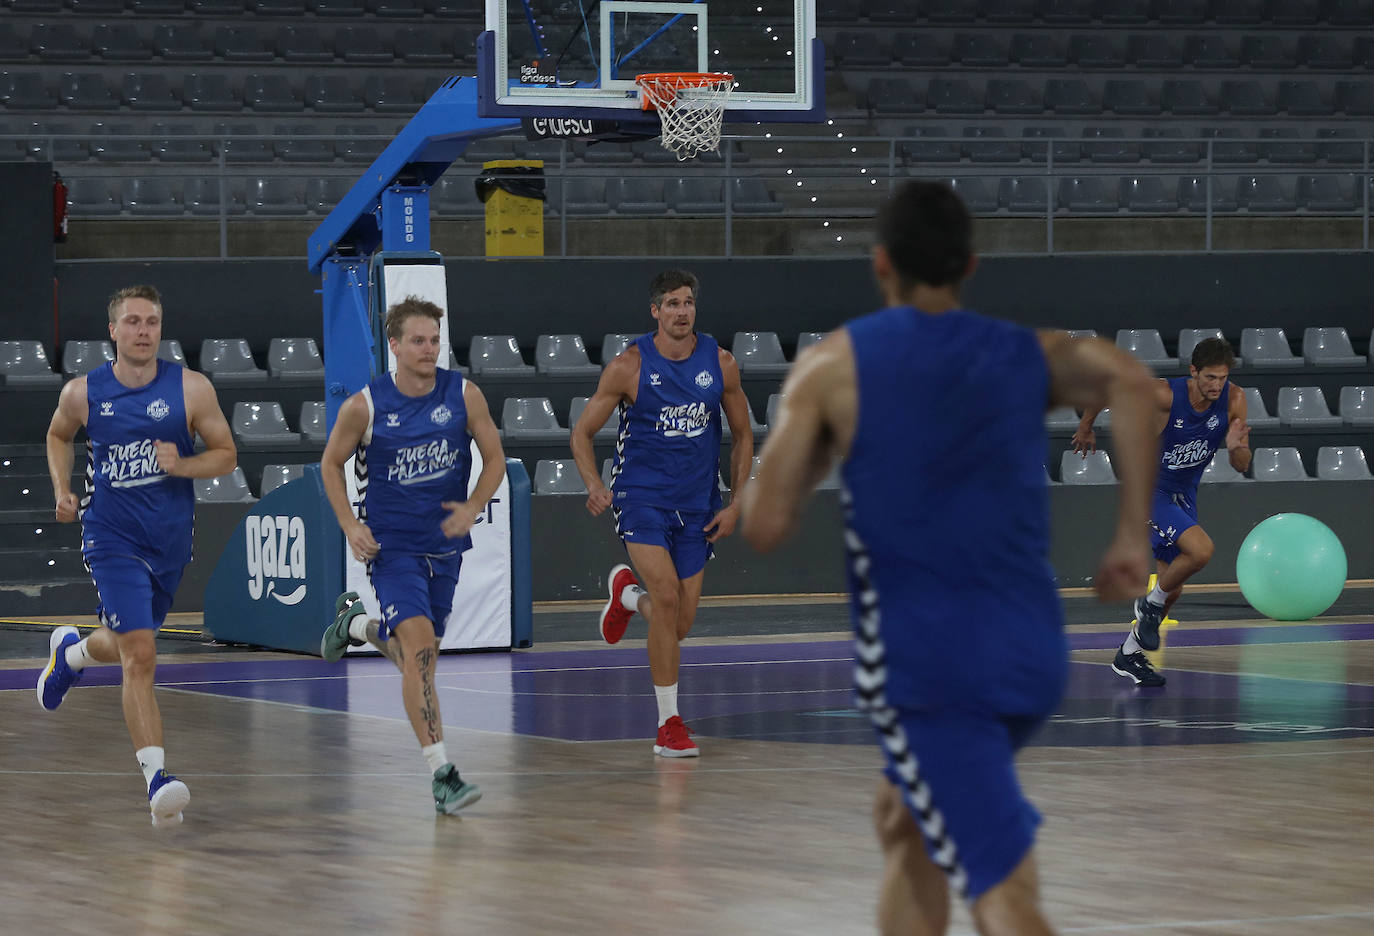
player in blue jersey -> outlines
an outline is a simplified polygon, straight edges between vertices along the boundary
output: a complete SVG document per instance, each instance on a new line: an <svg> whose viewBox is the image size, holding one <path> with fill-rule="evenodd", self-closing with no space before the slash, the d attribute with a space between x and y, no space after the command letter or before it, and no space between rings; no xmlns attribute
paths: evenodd
<svg viewBox="0 0 1374 936"><path fill-rule="evenodd" d="M37 683L39 702L54 711L88 664L122 664L122 709L147 787L153 824L179 823L190 795L185 783L166 771L161 717L154 693L157 630L165 619L186 564L191 560L194 493L191 479L218 477L234 470L237 450L209 379L157 357L162 327L162 302L154 286L134 286L115 292L108 305L109 329L117 359L65 384L46 436L47 455L59 522L81 521L83 558L97 588L99 628L82 640L74 627L58 627L51 636L49 660ZM87 434L86 487L81 499L71 490L72 440L83 425ZM193 439L199 434L207 448L194 455Z"/></svg>
<svg viewBox="0 0 1374 936"><path fill-rule="evenodd" d="M349 646L375 640L401 669L403 703L430 770L436 813L453 814L481 798L480 788L463 780L447 753L434 678L438 649L452 605L464 551L472 547L469 531L499 487L506 469L500 438L483 393L457 371L439 367L442 308L412 295L388 309L385 329L397 370L378 376L342 404L321 460L324 488L354 557L368 564L368 574L382 611L382 620L370 623L356 592L340 596L337 617L322 637L321 655L332 662L341 658ZM347 460L354 455L359 495L357 513L349 500L344 473ZM471 445L475 441L483 464L470 494Z"/></svg>
<svg viewBox="0 0 1374 936"><path fill-rule="evenodd" d="M887 763L873 814L886 859L878 916L884 934L939 934L948 927L950 887L966 899L980 934L1043 934L1051 931L1039 908L1033 846L1039 815L1020 792L1013 754L1057 707L1068 671L1061 605L1049 561L1049 504L1044 466L1046 410L1059 405L1112 405L1118 428L1122 481L1117 530L1100 564L1096 589L1105 600L1126 597L1145 580L1147 556L1143 526L1153 473L1148 371L1124 353L1100 340L1075 341L1063 332L1038 332L971 313L960 306L960 285L974 267L970 216L955 194L944 186L916 181L903 186L881 212L873 268L888 306L827 336L794 363L754 481L745 492L741 532L758 549L771 550L796 527L802 503L837 458L842 461L859 704L876 726Z"/></svg>
<svg viewBox="0 0 1374 936"><path fill-rule="evenodd" d="M1197 499L1199 480L1218 449L1224 445L1231 466L1240 473L1248 469L1252 455L1248 444L1247 403L1243 390L1228 380L1235 356L1225 339L1211 338L1198 342L1191 356L1189 377L1162 379L1155 382L1156 428L1160 434L1160 464L1149 524L1158 577L1154 588L1134 602L1135 622L1112 662L1113 671L1142 687L1162 687L1167 680L1153 667L1143 651L1159 649L1161 621L1180 596L1184 583L1207 565L1213 555L1214 543L1198 522ZM1096 437L1092 427L1101 407L1090 407L1085 411L1072 443L1074 450L1085 455L1096 447Z"/></svg>
<svg viewBox="0 0 1374 936"><path fill-rule="evenodd" d="M705 567L716 541L732 533L738 520L738 499L752 468L753 436L736 361L709 336L695 331L699 280L691 272L672 270L658 274L650 285L650 310L658 329L643 336L606 365L596 391L571 434L572 454L589 493L587 507L594 517L611 508L632 566L616 565L608 577L608 600L601 614L601 634L606 643L618 643L636 610L648 621L648 652L660 721L653 752L664 757L699 756L699 750L677 708L680 645L692 627L701 594ZM618 407L621 415L610 488L603 483L596 465L592 439ZM731 505L723 507L718 485L722 406L731 431Z"/></svg>

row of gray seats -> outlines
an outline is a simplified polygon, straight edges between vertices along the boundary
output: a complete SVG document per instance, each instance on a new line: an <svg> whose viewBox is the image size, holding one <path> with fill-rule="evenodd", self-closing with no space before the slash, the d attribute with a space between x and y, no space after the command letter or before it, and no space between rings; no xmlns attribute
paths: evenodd
<svg viewBox="0 0 1374 936"><path fill-rule="evenodd" d="M958 192L970 211L976 214L1045 214L1052 203L1054 210L1079 214L1115 214L1124 210L1131 214L1156 215L1183 212L1194 214L1215 213L1279 214L1301 212L1317 215L1348 214L1361 209L1374 182L1355 174L1301 175L1296 178L1272 174L1232 176L1218 174L1210 177L1200 175L1166 176L1153 175L1048 177L1044 176L1019 176L1007 177L961 176L942 179Z"/></svg>
<svg viewBox="0 0 1374 936"><path fill-rule="evenodd" d="M829 0L816 6L819 23L849 24L862 18L876 24L965 24L979 21L994 24L1021 24L1039 22L1049 25L1080 25L1092 23L1131 26L1149 23L1192 26L1212 22L1225 25L1309 26L1324 23L1336 26L1366 26L1374 24L1374 6L1366 0L926 0L918 5L899 0Z"/></svg>
<svg viewBox="0 0 1374 936"><path fill-rule="evenodd" d="M946 68L956 64L976 68L998 68L1015 65L1025 69L1051 69L1071 66L1080 70L1127 68L1177 70L1186 68L1221 70L1251 69L1270 70L1297 68L1345 71L1374 66L1374 38L1327 31L1297 36L1288 31L1236 35L1220 33L1185 34L1161 30L1124 33L1096 30L1067 34L1061 29L1025 32L986 30L949 33L930 29L912 32L883 30L839 31L826 49L841 69L889 69L895 64L913 68Z"/></svg>
<svg viewBox="0 0 1374 936"><path fill-rule="evenodd" d="M899 77L872 78L852 89L864 96L867 108L875 115L915 114L929 111L946 115L981 115L987 113L1034 116L1046 114L1088 116L1110 113L1122 116L1212 116L1222 114L1244 117L1262 117L1283 114L1306 117L1340 114L1350 117L1374 117L1374 88L1365 80L1301 79L1225 79L1216 85L1193 78L1145 79L1111 79L1101 82L1080 78L1029 79L1025 78L934 78L927 80Z"/></svg>
<svg viewBox="0 0 1374 936"><path fill-rule="evenodd" d="M125 121L95 121L83 127L68 122L43 120L17 126L0 121L0 158L52 161L64 167L86 162L145 166L152 160L180 164L213 164L223 160L226 164L303 163L371 163L393 137L394 125L381 123L320 125L278 124L267 129L255 124L216 123L211 131L191 124L155 122L142 128Z"/></svg>
<svg viewBox="0 0 1374 936"><path fill-rule="evenodd" d="M1340 391L1338 412L1333 413L1322 389L1316 386L1282 387L1277 391L1275 414L1270 413L1258 388L1250 386L1244 388L1247 401L1247 423L1252 429L1263 430L1279 428L1298 429L1332 429L1346 427L1361 429L1374 429L1374 386L1343 386ZM1051 431L1072 432L1079 424L1081 416L1071 408L1062 406L1047 413L1046 425ZM1095 418L1094 429L1105 429L1111 426L1111 412L1106 408Z"/></svg>
<svg viewBox="0 0 1374 936"><path fill-rule="evenodd" d="M274 379L323 378L324 366L318 347L313 338L273 338L269 344L266 371L257 367L247 341L243 339L205 339L200 346L200 370L217 382ZM42 343L35 340L0 340L0 385L58 385L63 379L82 375L107 362L115 360L114 346L108 341L69 340L64 343L60 374L53 371ZM185 365L187 356L178 340L161 340L157 357Z"/></svg>
<svg viewBox="0 0 1374 936"><path fill-rule="evenodd" d="M1208 465L1202 477L1202 482L1269 481L1296 481L1311 480L1298 449L1291 447L1259 447L1254 449L1248 478L1233 469L1224 453L1220 452ZM1315 477L1319 479L1350 481L1373 480L1364 451L1359 446L1324 446L1318 450ZM1060 478L1064 484L1111 484L1117 480L1107 453L1099 449L1084 456L1067 449L1061 455Z"/></svg>
<svg viewBox="0 0 1374 936"><path fill-rule="evenodd" d="M115 179L79 175L68 177L69 203L73 217L109 217L122 214L161 217L189 214L205 216L252 214L270 216L327 215L356 181L350 178L272 176L246 179L246 191L237 177L225 177L223 193L218 177L188 177L181 179L134 177ZM545 208L550 214L651 216L664 215L720 216L725 213L727 191L733 213L758 215L783 213L785 206L776 199L763 178L737 178L727 181L717 178L572 178L547 180ZM442 177L432 191L432 209L438 217L476 217L486 212L469 176Z"/></svg>
<svg viewBox="0 0 1374 936"><path fill-rule="evenodd" d="M202 25L195 21L158 24L150 28L133 20L97 22L91 29L70 21L34 23L30 28L0 23L0 60L27 60L31 54L44 62L83 65L148 62L157 59L173 63L211 62L257 64L278 61L314 65L338 62L366 65L391 65L398 61L414 64L447 65L456 62L475 62L478 27L450 26L439 31L429 26L408 26L380 31L371 25L347 25L332 29L298 25L283 25L270 32L247 25Z"/></svg>
<svg viewBox="0 0 1374 936"><path fill-rule="evenodd" d="M1362 167L1371 134L1356 127L1328 127L1294 126L1250 128L1206 126L1190 130L1173 121L1168 126L1145 125L1137 133L1120 126L1085 126L1078 129L1078 139L1071 138L1063 127L1035 122L1022 127L1019 139L1000 126L976 124L955 128L944 123L904 127L906 139L897 145L907 166L961 162L1009 164L1025 162L1045 165L1051 158L1056 166L1081 162L1134 164L1195 165L1211 160L1215 165L1244 165L1265 162L1288 165L1325 164Z"/></svg>
<svg viewBox="0 0 1374 936"><path fill-rule="evenodd" d="M1245 328L1241 331L1236 365L1257 368L1300 368L1305 365L1319 367L1362 368L1368 363L1368 356L1355 353L1348 331L1343 326L1305 327L1302 337L1301 354L1295 356L1285 330L1281 327ZM1116 334L1115 343L1151 367L1168 368L1187 366L1197 343L1207 338L1226 338L1221 329L1213 328L1180 329L1176 345L1177 356L1168 355L1161 334L1157 329L1119 329ZM1097 334L1090 329L1070 332L1078 337Z"/></svg>
<svg viewBox="0 0 1374 936"><path fill-rule="evenodd" d="M78 111L108 111L124 109L135 112L174 113L188 109L195 112L262 113L296 114L311 110L317 113L343 114L364 112L410 114L444 81L446 74L425 75L415 71L367 74L357 81L347 74L313 74L298 82L293 75L277 73L248 75L240 82L222 73L189 73L176 82L160 72L126 74L117 91L98 73L73 73L53 81L41 70L0 71L0 106L11 111L56 111L59 105Z"/></svg>
<svg viewBox="0 0 1374 936"><path fill-rule="evenodd" d="M526 363L516 338L512 336L473 335L469 344L469 369L473 375L526 376L535 374L573 376L597 376L601 366L591 363L581 335L540 335L536 342L533 365ZM770 331L734 333L729 347L743 372L752 376L783 376L789 366L778 333ZM604 335L601 347L601 362L608 362L627 348L637 335L619 333ZM798 352L823 337L821 332L805 332L798 335L797 346Z"/></svg>
<svg viewBox="0 0 1374 936"><path fill-rule="evenodd" d="M417 18L428 16L449 20L482 21L482 8L468 0L4 0L0 5L18 14L65 15L66 9L77 15L98 18L118 16L126 11L137 16L178 17L187 14L198 17L228 17L239 19L246 15L285 17L305 17L308 13L321 17L383 17Z"/></svg>
<svg viewBox="0 0 1374 936"><path fill-rule="evenodd" d="M264 467L259 496L253 495L242 468L236 467L232 473L215 478L195 480L196 501L203 503L252 503L290 481L303 477L305 464L269 464Z"/></svg>

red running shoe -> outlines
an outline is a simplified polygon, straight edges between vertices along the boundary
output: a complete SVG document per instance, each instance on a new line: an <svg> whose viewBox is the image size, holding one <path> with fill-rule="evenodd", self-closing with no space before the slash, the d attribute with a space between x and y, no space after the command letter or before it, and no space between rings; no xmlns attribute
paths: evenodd
<svg viewBox="0 0 1374 936"><path fill-rule="evenodd" d="M615 644L621 640L634 612L623 605L620 597L627 586L640 585L629 565L620 564L613 567L608 578L608 600L601 613L600 620L600 630L603 640L608 644Z"/></svg>
<svg viewBox="0 0 1374 936"><path fill-rule="evenodd" d="M659 728L654 753L663 757L695 757L700 755L700 749L691 739L692 730L685 724L680 716L672 716Z"/></svg>

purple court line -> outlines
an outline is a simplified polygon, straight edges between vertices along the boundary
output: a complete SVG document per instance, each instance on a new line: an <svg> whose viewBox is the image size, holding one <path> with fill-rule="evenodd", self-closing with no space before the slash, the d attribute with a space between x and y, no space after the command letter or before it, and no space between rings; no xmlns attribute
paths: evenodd
<svg viewBox="0 0 1374 936"><path fill-rule="evenodd" d="M304 656L297 660L233 660L192 663L158 663L158 685L248 682L270 680L328 679L367 674L370 669L389 674L391 663L376 657L354 658L339 665ZM509 673L556 668L587 669L648 666L643 648L598 647L594 649L505 653L446 654L440 661L438 677L482 673ZM1374 639L1374 621L1332 624L1231 627L1204 629L1172 628L1166 632L1166 645L1172 647L1217 646L1322 642ZM849 660L853 648L849 640L782 643L683 646L683 663L693 665L839 661ZM1069 633L1070 650L1109 650L1118 647L1122 636L1117 632ZM33 688L39 669L0 670L0 690ZM113 666L98 666L84 673L81 686L106 686L120 683L120 669Z"/></svg>

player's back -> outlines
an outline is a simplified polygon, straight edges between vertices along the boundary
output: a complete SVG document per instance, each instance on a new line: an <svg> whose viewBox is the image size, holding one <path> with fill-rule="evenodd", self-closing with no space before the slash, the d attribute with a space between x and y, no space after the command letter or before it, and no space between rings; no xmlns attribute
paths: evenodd
<svg viewBox="0 0 1374 936"><path fill-rule="evenodd" d="M865 591L877 605L888 673L887 700L898 707L950 704L1008 713L1043 712L1060 698L1067 667L1061 608L1048 558L1049 522L1044 420L1048 393L1048 371L1037 336L1028 329L960 310L936 315L896 306L856 320L846 326L854 349L859 404L855 435L843 473L849 497L851 542L872 558L867 577L850 564L856 617L862 612Z"/></svg>

